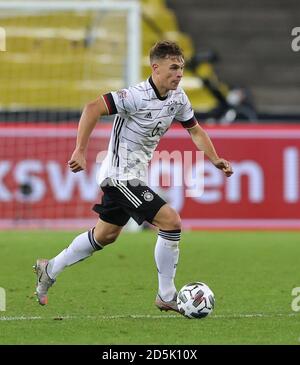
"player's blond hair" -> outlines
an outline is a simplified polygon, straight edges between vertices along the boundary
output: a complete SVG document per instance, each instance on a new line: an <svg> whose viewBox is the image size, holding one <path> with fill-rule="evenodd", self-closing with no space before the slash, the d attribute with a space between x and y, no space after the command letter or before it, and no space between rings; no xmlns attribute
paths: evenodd
<svg viewBox="0 0 300 365"><path fill-rule="evenodd" d="M184 55L182 50L176 42L165 40L157 42L151 49L150 52L150 61L151 65L154 61L154 60L168 58L166 57L171 57L182 58L184 61Z"/></svg>

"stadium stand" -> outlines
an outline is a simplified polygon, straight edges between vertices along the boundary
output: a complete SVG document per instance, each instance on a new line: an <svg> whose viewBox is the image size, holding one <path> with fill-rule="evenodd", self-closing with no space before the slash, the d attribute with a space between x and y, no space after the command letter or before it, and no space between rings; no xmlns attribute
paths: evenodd
<svg viewBox="0 0 300 365"><path fill-rule="evenodd" d="M217 68L218 72L226 82L250 87L253 92L260 113L268 113L278 117L281 116L288 120L292 114L296 114L299 121L300 110L299 97L300 75L299 53L293 52L291 48L291 32L294 27L299 26L299 19L300 5L298 0L261 0L257 1L245 0L240 6L236 0L187 0L183 1L177 0L166 0L167 4L176 14L180 29L191 36L195 49L213 49L221 55L221 61Z"/></svg>
<svg viewBox="0 0 300 365"><path fill-rule="evenodd" d="M85 102L102 93L123 87L124 73L124 55L126 51L126 21L124 14L105 12L61 12L52 11L42 12L33 10L27 14L1 11L1 26L5 28L7 33L7 51L1 54L0 87L0 120L5 121L46 121L55 121L78 118L81 109ZM149 76L149 64L148 55L149 49L158 39L170 39L178 42L184 50L187 60L194 54L194 48L190 37L179 30L175 13L166 6L165 0L142 0L142 68L141 76L144 78ZM188 69L182 82L196 110L208 110L215 106L216 100ZM213 74L213 70L207 62L200 66L204 74Z"/></svg>
<svg viewBox="0 0 300 365"><path fill-rule="evenodd" d="M2 15L1 22L7 33L7 52L2 53L1 60L0 83L5 86L0 89L1 108L17 110L56 109L60 110L64 109L75 110L81 107L85 102L108 89L121 87L121 80L123 69L122 57L124 53L123 49L126 45L123 34L126 19L120 14L116 13L102 14L87 12L60 13L53 10L52 12L31 12L27 15L23 14ZM92 32L96 33L92 40ZM114 24L113 28L107 24ZM94 27L95 23L100 25Z"/></svg>
<svg viewBox="0 0 300 365"><path fill-rule="evenodd" d="M299 104L300 68L297 55L291 49L291 28L297 24L296 14L299 10L299 3L295 0L287 0L283 7L280 0L245 1L242 8L236 6L236 1L202 0L171 1L165 0L141 0L142 12L142 63L141 78L149 76L148 50L158 40L164 38L177 41L185 51L187 61L198 51L214 50L220 55L221 61L216 66L209 62L202 62L197 69L197 76L187 68L182 84L198 113L205 113L217 107L219 102L200 79L216 80L220 93L227 93L230 85L247 87L252 91L260 113L260 118L279 118L291 119L293 115L299 120L300 108ZM49 120L55 121L78 118L81 109L85 102L104 92L124 86L124 55L127 47L125 35L126 19L122 14L105 12L63 13L64 14L35 12L26 16L1 14L1 26L7 30L7 45L9 52L1 52L0 87L0 121Z"/></svg>

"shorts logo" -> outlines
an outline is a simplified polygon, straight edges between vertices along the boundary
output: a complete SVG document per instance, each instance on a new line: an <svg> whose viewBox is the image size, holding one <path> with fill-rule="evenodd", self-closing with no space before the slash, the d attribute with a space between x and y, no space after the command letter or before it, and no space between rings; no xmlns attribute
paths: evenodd
<svg viewBox="0 0 300 365"><path fill-rule="evenodd" d="M142 193L142 197L143 197L145 201L149 202L153 200L154 198L153 194L148 190L147 190Z"/></svg>

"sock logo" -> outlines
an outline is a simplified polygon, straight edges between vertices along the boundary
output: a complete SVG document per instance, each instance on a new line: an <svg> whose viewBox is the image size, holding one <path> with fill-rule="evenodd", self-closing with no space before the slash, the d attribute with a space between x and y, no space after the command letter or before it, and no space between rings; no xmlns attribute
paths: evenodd
<svg viewBox="0 0 300 365"><path fill-rule="evenodd" d="M148 190L146 190L140 195L143 197L145 201L149 202L153 200L154 198L153 194Z"/></svg>

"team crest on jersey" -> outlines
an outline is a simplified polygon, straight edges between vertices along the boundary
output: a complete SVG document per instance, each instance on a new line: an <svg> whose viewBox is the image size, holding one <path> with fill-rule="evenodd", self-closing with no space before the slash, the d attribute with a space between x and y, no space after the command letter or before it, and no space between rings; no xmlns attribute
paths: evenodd
<svg viewBox="0 0 300 365"><path fill-rule="evenodd" d="M149 202L153 200L154 198L153 194L148 190L145 191L141 194L145 201Z"/></svg>
<svg viewBox="0 0 300 365"><path fill-rule="evenodd" d="M171 100L171 105L169 105L167 110L169 115L173 115L177 112L176 111L177 102L173 100L172 102Z"/></svg>
<svg viewBox="0 0 300 365"><path fill-rule="evenodd" d="M168 114L172 114L170 115L174 114L176 109L174 105L172 105L168 107Z"/></svg>
<svg viewBox="0 0 300 365"><path fill-rule="evenodd" d="M127 97L127 93L126 90L122 89L123 90L119 90L116 92L119 99L122 100L126 98Z"/></svg>

